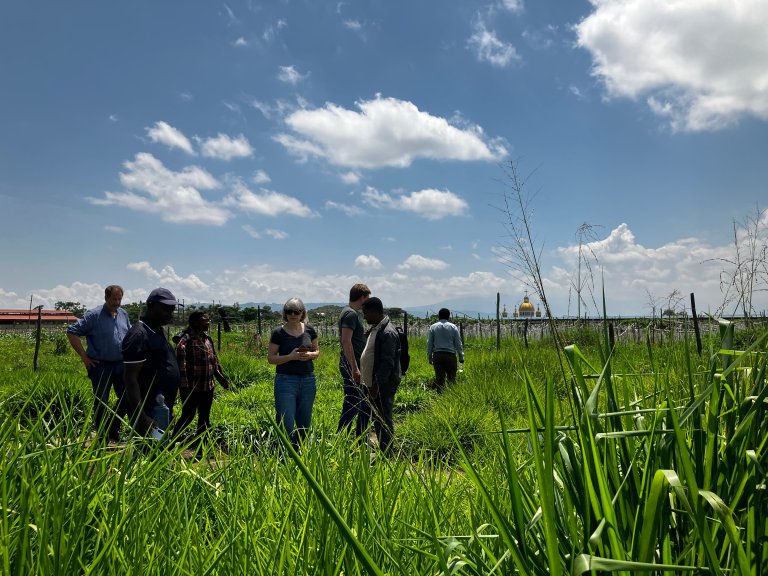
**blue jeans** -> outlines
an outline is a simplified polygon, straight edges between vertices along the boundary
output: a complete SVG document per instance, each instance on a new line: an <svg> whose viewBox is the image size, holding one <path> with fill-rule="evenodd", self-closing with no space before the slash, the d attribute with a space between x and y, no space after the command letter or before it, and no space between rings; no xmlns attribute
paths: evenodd
<svg viewBox="0 0 768 576"><path fill-rule="evenodd" d="M96 429L99 436L116 440L119 432L120 422L115 416L127 416L128 408L124 399L123 362L108 362L102 361L88 370L88 376L91 381L94 394L94 405L93 416ZM113 414L109 406L110 391L114 388L117 399Z"/></svg>
<svg viewBox="0 0 768 576"><path fill-rule="evenodd" d="M340 419L338 423L337 432L348 431L356 417L355 432L357 437L362 436L368 428L371 413L369 401L367 395L367 388L360 384L356 384L352 378L351 371L345 358L342 356L339 363L339 367L343 380L343 384L344 396Z"/></svg>
<svg viewBox="0 0 768 576"><path fill-rule="evenodd" d="M298 441L304 438L311 424L312 412L316 394L316 376L312 374L302 376L282 374L277 373L274 380L274 392L277 423L282 426L294 445L298 445Z"/></svg>

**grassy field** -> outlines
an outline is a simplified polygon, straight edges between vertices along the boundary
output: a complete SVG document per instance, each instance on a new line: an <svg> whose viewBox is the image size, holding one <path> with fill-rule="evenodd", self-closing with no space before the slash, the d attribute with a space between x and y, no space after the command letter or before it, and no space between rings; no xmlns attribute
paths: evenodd
<svg viewBox="0 0 768 576"><path fill-rule="evenodd" d="M707 342L700 358L690 342L671 342L662 346L620 345L609 354L600 334L575 333L576 344L559 351L545 340L524 348L518 340L505 340L499 352L493 339L467 339L465 369L456 385L440 396L429 388L432 376L423 340L411 339L411 366L395 400L397 456L388 459L335 433L342 397L337 342L321 342L313 432L299 455L273 425L272 367L266 363L266 352L250 349L246 336L226 333L220 356L235 390L218 391L212 414L215 440L200 463L187 457L183 445L159 452L134 439L102 449L89 441L90 384L79 362L59 336L44 340L38 373L31 370L34 341L23 336L0 337L0 507L0 574L493 574L668 573L763 574L768 572L768 550L766 334L748 345L724 322L718 339Z"/></svg>

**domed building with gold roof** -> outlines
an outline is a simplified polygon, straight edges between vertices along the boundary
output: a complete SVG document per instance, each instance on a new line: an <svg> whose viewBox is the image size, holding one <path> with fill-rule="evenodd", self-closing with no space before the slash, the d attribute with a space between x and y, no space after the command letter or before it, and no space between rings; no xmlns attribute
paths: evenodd
<svg viewBox="0 0 768 576"><path fill-rule="evenodd" d="M541 318L541 312L539 306L534 307L526 291L523 302L516 306L513 312L513 318Z"/></svg>

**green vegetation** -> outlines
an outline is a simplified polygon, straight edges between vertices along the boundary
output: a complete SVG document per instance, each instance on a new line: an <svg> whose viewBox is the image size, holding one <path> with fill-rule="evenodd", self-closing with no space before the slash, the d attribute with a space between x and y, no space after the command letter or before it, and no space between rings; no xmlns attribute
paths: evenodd
<svg viewBox="0 0 768 576"><path fill-rule="evenodd" d="M722 322L719 339L709 339L700 358L689 341L619 345L609 354L604 336L579 332L560 356L550 343L506 340L498 353L493 339L467 339L467 366L456 385L440 396L428 387L432 377L423 339L411 339L412 364L396 399L398 456L387 459L334 433L342 396L337 366L338 343L322 340L313 432L299 455L273 425L272 370L246 334L225 333L220 358L236 389L217 392L212 417L214 438L201 462L193 460L183 444L161 452L135 439L103 448L90 441L91 386L73 354L56 354L56 336L44 340L39 373L30 369L34 340L23 336L0 336L0 574L463 574L700 573L760 575L768 571L768 456L767 333L757 334L750 343L740 340L731 323Z"/></svg>

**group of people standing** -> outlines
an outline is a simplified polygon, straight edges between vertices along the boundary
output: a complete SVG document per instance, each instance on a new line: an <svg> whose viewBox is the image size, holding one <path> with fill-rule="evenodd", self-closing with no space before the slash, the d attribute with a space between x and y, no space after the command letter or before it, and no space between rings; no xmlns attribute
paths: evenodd
<svg viewBox="0 0 768 576"><path fill-rule="evenodd" d="M201 437L210 426L210 413L216 381L228 389L229 383L219 364L214 345L207 332L211 320L205 312L197 311L189 315L189 327L175 339L175 349L162 329L170 322L179 302L169 290L157 287L146 299L146 312L132 325L127 314L120 306L124 291L118 284L105 288L105 303L87 311L82 318L68 327L66 335L86 368L94 390L94 419L99 440L118 441L121 418L129 419L138 434L159 439L163 437L174 412L177 396L181 398L181 416L177 419L170 437L175 439L198 416L197 434ZM400 336L384 311L383 303L363 284L355 284L350 291L348 305L343 308L338 323L341 348L339 368L344 384L344 398L338 428L339 433L354 432L355 437L364 439L372 419L380 450L391 451L394 430L393 417L394 397L402 377ZM297 447L310 428L316 391L316 381L313 362L320 354L316 329L306 322L307 312L301 298L291 298L283 305L282 324L271 332L267 362L276 366L274 389L276 419ZM108 406L111 389L116 392L117 402L111 411ZM87 346L83 348L82 337L86 339ZM370 328L365 330L363 318Z"/></svg>
<svg viewBox="0 0 768 576"><path fill-rule="evenodd" d="M146 301L146 310L137 323L131 324L127 314L120 306L124 291L119 285L110 285L105 290L105 304L88 310L82 318L68 327L67 334L69 341L82 360L92 384L95 398L93 414L98 438L102 441L118 441L121 418L128 418L138 434L156 439L163 437L173 414L177 396L181 396L182 412L170 435L175 439L198 414L197 434L201 437L210 426L210 412L216 380L227 389L229 384L220 367L213 342L207 334L210 320L206 312L193 312L189 318L189 327L178 337L175 349L165 335L163 327L170 323L179 302L169 290L160 287L151 292ZM109 395L113 388L118 399L112 411L108 410ZM81 337L86 339L87 347L83 347Z"/></svg>
<svg viewBox="0 0 768 576"><path fill-rule="evenodd" d="M339 367L343 381L344 397L341 414L337 429L339 433L351 432L353 426L356 438L362 438L367 432L372 418L380 450L387 451L391 449L394 428L393 419L394 398L402 376L400 365L400 337L384 312L383 302L378 298L370 296L371 290L364 284L356 284L350 289L349 301L340 314L338 325L341 348ZM291 298L283 306L283 324L272 331L268 352L268 362L277 366L274 384L276 418L297 446L309 429L316 390L313 362L320 354L316 330L306 320L306 309L300 298ZM371 329L366 333L360 312Z"/></svg>

